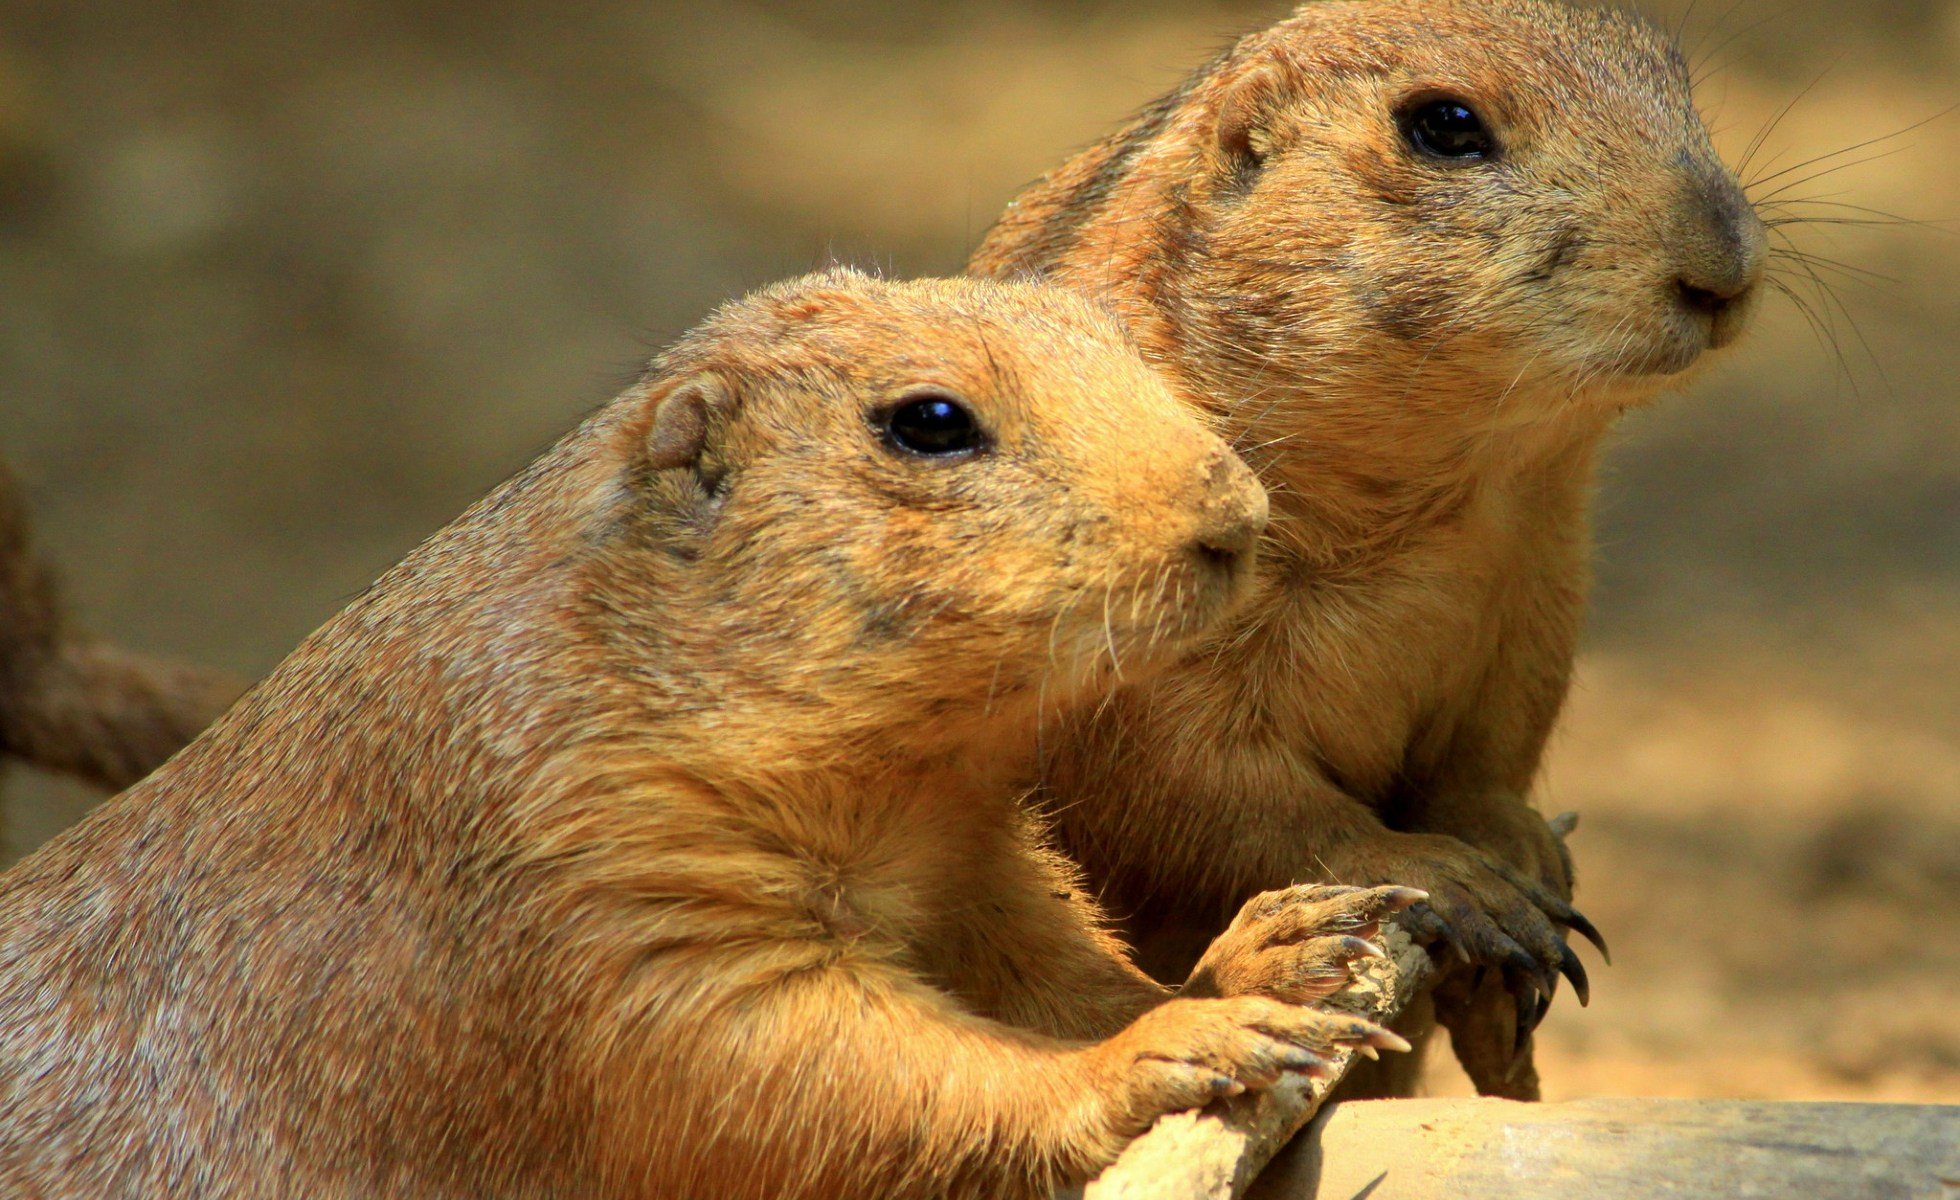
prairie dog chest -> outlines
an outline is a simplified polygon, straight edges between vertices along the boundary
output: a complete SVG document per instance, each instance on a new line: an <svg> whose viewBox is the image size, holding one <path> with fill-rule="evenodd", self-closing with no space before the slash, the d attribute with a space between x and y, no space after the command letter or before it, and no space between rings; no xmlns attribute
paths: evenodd
<svg viewBox="0 0 1960 1200"><path fill-rule="evenodd" d="M1519 580L1531 557L1509 498L1495 497L1470 506L1454 519L1423 530L1398 549L1351 570L1320 571L1300 562L1282 562L1272 590L1256 612L1257 632L1243 644L1235 669L1254 673L1276 728L1297 731L1288 739L1361 795L1380 795L1404 769L1412 744L1436 725L1453 723L1474 705L1495 656L1510 652L1504 637Z"/></svg>
<svg viewBox="0 0 1960 1200"><path fill-rule="evenodd" d="M964 774L947 773L922 786L870 790L842 799L821 827L802 830L794 857L805 881L806 903L820 922L849 937L873 937L912 954L916 942L953 913L988 892L1017 848L1013 791L992 781L992 772L976 771Z"/></svg>

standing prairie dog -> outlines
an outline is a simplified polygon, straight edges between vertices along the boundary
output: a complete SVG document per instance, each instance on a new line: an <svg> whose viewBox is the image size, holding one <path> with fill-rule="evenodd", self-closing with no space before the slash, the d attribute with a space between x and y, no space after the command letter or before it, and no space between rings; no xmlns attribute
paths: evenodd
<svg viewBox="0 0 1960 1200"><path fill-rule="evenodd" d="M1110 318L1062 290L981 282L889 284L841 271L771 288L723 310L658 360L646 378L387 574L166 767L0 878L0 1192L48 1197L1033 1197L1093 1173L1157 1115L1319 1065L1335 1045L1407 1046L1384 1029L1296 1004L1334 991L1380 918L1421 898L1409 889L1313 889L1261 898L1174 999L1130 964L1063 861L1041 848L1012 788L1040 722L1171 659L1216 627L1242 596L1266 503L1250 472L1135 356Z"/></svg>
<svg viewBox="0 0 1960 1200"><path fill-rule="evenodd" d="M1766 230L1711 147L1678 48L1632 16L1536 0L1361 0L1307 5L1276 26L1246 37L1124 128L1042 179L1010 205L970 263L976 275L1039 277L1105 298L1121 315L1146 354L1247 453L1274 497L1262 596L1219 643L1074 720L1044 744L1057 831L1115 909L1136 912L1147 959L1177 970L1246 893L1306 878L1410 882L1432 896L1419 918L1480 969L1439 992L1438 1009L1480 1091L1535 1097L1537 1077L1522 1049L1563 971L1584 995L1584 975L1559 926L1597 937L1569 905L1572 873L1560 838L1525 800L1568 683L1588 586L1588 506L1596 447L1616 416L1670 386L1742 330L1764 269Z"/></svg>

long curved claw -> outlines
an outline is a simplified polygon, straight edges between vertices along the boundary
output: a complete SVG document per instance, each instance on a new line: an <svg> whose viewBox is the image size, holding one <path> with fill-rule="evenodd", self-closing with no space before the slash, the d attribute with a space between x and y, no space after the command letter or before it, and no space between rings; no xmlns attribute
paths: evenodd
<svg viewBox="0 0 1960 1200"><path fill-rule="evenodd" d="M1504 938L1511 948L1507 956L1505 971L1508 980L1514 972L1528 979L1535 993L1535 999L1540 1009L1537 1019L1542 1020L1543 1010L1548 1008L1557 991L1560 975L1559 969L1540 959L1509 938ZM1520 994L1521 1003L1526 999Z"/></svg>
<svg viewBox="0 0 1960 1200"><path fill-rule="evenodd" d="M1533 1017L1531 1027L1534 1033L1542 1023L1549 1012L1551 1005L1551 997L1545 997L1538 1002L1537 1009Z"/></svg>
<svg viewBox="0 0 1960 1200"><path fill-rule="evenodd" d="M1585 937L1601 954L1607 965L1611 965L1610 951L1604 939L1592 922L1568 902L1553 894L1505 864L1495 863L1498 873L1514 887L1525 894L1548 917Z"/></svg>
<svg viewBox="0 0 1960 1200"><path fill-rule="evenodd" d="M1582 964L1576 953L1566 946L1558 970L1571 982L1574 992L1582 1007L1589 1005L1589 981Z"/></svg>
<svg viewBox="0 0 1960 1200"><path fill-rule="evenodd" d="M1538 1021L1539 1004L1535 988L1527 986L1521 988L1513 986L1511 990L1514 1002L1516 1021L1512 1054L1514 1059L1523 1054L1530 1042Z"/></svg>
<svg viewBox="0 0 1960 1200"><path fill-rule="evenodd" d="M1452 924L1438 913L1430 903L1423 901L1411 907L1404 918L1413 933L1423 941L1440 941L1449 947L1461 962L1468 964L1474 961L1464 940Z"/></svg>
<svg viewBox="0 0 1960 1200"><path fill-rule="evenodd" d="M1610 951L1603 937L1592 923L1575 909L1568 907L1567 912L1559 917L1560 921L1579 934L1594 946L1602 956L1602 960L1610 967L1612 961Z"/></svg>
<svg viewBox="0 0 1960 1200"><path fill-rule="evenodd" d="M1429 893L1418 888L1398 886L1388 886L1377 889L1386 913L1399 913L1429 899Z"/></svg>

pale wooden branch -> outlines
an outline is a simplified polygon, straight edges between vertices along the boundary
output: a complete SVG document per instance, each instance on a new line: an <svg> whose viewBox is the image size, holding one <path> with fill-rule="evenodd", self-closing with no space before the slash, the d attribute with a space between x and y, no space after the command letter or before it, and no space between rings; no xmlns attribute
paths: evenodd
<svg viewBox="0 0 1960 1200"><path fill-rule="evenodd" d="M1128 1147L1121 1157L1080 1192L1065 1193L1061 1200L1233 1200L1241 1195L1267 1163L1313 1116L1356 1060L1355 1051L1337 1055L1330 1075L1316 1079L1289 1076L1271 1089L1216 1103L1203 1110L1165 1116ZM1328 1004L1384 1024L1391 1022L1417 995L1431 971L1430 957L1395 922L1384 923L1379 940L1389 958L1358 963L1355 984Z"/></svg>

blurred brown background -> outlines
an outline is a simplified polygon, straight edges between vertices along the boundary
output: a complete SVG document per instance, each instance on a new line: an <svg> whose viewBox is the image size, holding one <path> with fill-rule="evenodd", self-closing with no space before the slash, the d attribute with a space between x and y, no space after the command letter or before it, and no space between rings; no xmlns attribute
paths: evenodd
<svg viewBox="0 0 1960 1200"><path fill-rule="evenodd" d="M84 622L129 644L260 674L355 590L626 381L640 359L725 297L838 256L907 274L950 273L1011 192L1283 5L1213 0L673 4L651 0L0 1L0 454L19 471ZM1691 392L1631 421L1603 479L1599 599L1581 678L1544 794L1546 809L1580 808L1581 902L1613 938L1618 966L1596 971L1592 1010L1561 1001L1541 1038L1550 1092L1960 1100L1960 372L1960 237L1942 227L1813 225L1794 231L1801 247L1857 268L1823 268L1837 349L1776 299L1750 342ZM1960 98L1960 0L1708 0L1649 6L1710 67L1701 98L1733 160L1777 110L1796 100L1759 157L1771 172L1937 116ZM1948 116L1823 166L1852 164L1793 191L1916 218L1960 217L1960 117ZM26 852L93 802L83 790L24 775L9 782L4 861ZM1436 1066L1435 1090L1460 1091L1460 1076Z"/></svg>

